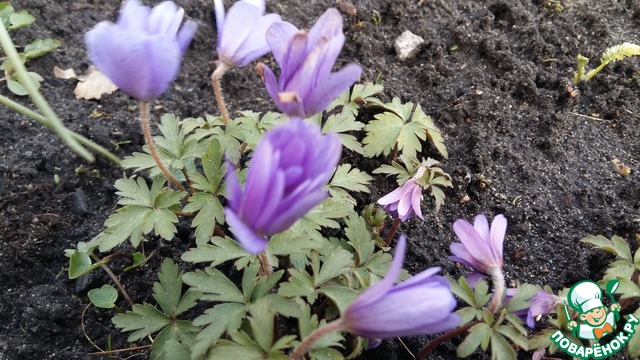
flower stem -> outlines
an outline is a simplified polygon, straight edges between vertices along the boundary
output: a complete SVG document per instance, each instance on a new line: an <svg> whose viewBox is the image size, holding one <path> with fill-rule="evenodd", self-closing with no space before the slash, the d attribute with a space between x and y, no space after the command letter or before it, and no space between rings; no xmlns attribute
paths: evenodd
<svg viewBox="0 0 640 360"><path fill-rule="evenodd" d="M385 240L386 245L389 247L397 230L401 222L402 221L398 218L395 218L391 228Z"/></svg>
<svg viewBox="0 0 640 360"><path fill-rule="evenodd" d="M272 273L271 266L267 252L266 253L266 250L258 254L261 265L260 271L261 275L267 277L271 276Z"/></svg>
<svg viewBox="0 0 640 360"><path fill-rule="evenodd" d="M505 283L504 274L501 268L496 267L492 267L489 274L491 277L494 289L494 293L493 297L489 306L489 312L494 313L499 309L502 302L503 297L505 289Z"/></svg>
<svg viewBox="0 0 640 360"><path fill-rule="evenodd" d="M45 99L35 86L34 81L28 73L4 24L0 22L0 45L3 51L11 63L12 68L14 69L20 83L27 91L31 100L42 114L49 120L51 127L66 144L71 150L89 162L94 162L95 158L89 151L82 146L76 138L72 136L72 132L64 126L62 122L51 108Z"/></svg>
<svg viewBox="0 0 640 360"><path fill-rule="evenodd" d="M321 327L315 330L304 339L301 343L294 351L291 355L291 360L301 360L303 355L304 355L310 350L312 345L318 340L322 337L332 332L337 331L344 329L344 325L343 320L340 318L328 323Z"/></svg>
<svg viewBox="0 0 640 360"><path fill-rule="evenodd" d="M460 335L478 323L479 321L475 320L475 321L470 322L463 326L455 329L440 336L429 343L420 351L416 357L416 360L421 360L425 358L432 351L439 345L444 342L455 337L456 336Z"/></svg>
<svg viewBox="0 0 640 360"><path fill-rule="evenodd" d="M220 81L223 75L229 67L223 61L219 61L216 69L211 76L211 78L216 98L218 104L220 109L222 118L225 125L228 124L230 118L229 117L222 92L221 82Z"/></svg>
<svg viewBox="0 0 640 360"><path fill-rule="evenodd" d="M53 123L46 117L26 107L3 95L0 95L0 103L19 113L32 119L49 128L54 129ZM71 136L75 138L80 143L97 153L103 156L118 165L120 165L120 159L105 148L97 144L83 136L67 129Z"/></svg>
<svg viewBox="0 0 640 360"><path fill-rule="evenodd" d="M132 300L127 292L122 285L117 277L106 264L106 263L103 262L104 260L99 259L96 255L92 254L91 253L91 257L98 263L102 262L104 263L101 263L101 267L109 276L125 299L129 304L132 308L134 304Z"/></svg>
<svg viewBox="0 0 640 360"><path fill-rule="evenodd" d="M156 163L160 169L171 183L178 189L181 191L185 191L185 189L167 168L162 161L157 153L156 149L151 136L149 124L149 113L148 102L142 100L140 104L141 120L141 125L145 140L150 152Z"/></svg>

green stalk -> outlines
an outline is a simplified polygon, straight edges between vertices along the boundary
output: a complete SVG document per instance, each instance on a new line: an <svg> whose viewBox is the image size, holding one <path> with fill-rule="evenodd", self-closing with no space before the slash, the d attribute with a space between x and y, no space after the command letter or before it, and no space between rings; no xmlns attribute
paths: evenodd
<svg viewBox="0 0 640 360"><path fill-rule="evenodd" d="M38 109L51 123L51 127L66 144L74 152L88 161L95 162L95 157L87 150L71 135L71 131L66 128L61 121L35 86L19 56L19 55L4 24L0 20L0 45L15 70L19 80L28 92L32 101Z"/></svg>
<svg viewBox="0 0 640 360"><path fill-rule="evenodd" d="M53 125L51 121L42 115L24 106L5 96L0 95L0 103L19 113L24 115L32 119L49 128L53 129ZM120 165L120 159L115 155L105 148L101 146L81 135L67 129L67 130L77 141L93 151L103 156L118 165Z"/></svg>

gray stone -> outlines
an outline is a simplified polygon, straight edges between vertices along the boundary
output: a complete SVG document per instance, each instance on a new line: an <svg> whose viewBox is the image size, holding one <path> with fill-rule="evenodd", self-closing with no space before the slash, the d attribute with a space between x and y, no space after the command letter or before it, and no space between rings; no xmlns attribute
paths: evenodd
<svg viewBox="0 0 640 360"><path fill-rule="evenodd" d="M402 61L408 60L414 58L419 51L421 46L424 42L424 39L414 34L410 31L406 30L394 41L394 46L398 59Z"/></svg>

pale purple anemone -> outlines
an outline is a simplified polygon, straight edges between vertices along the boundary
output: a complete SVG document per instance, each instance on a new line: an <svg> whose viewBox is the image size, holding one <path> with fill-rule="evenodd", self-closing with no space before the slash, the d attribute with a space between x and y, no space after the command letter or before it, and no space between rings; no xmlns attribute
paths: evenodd
<svg viewBox="0 0 640 360"><path fill-rule="evenodd" d="M384 209L388 212L395 218L397 218L404 222L408 220L414 212L420 219L424 220L421 210L421 204L423 188L412 178L408 180L401 186L378 200L378 204L383 205Z"/></svg>
<svg viewBox="0 0 640 360"><path fill-rule="evenodd" d="M562 302L562 300L553 294L551 294L544 290L540 290L530 298L530 306L527 312L527 325L531 328L535 328L535 321L540 319L539 318L543 315L549 314L555 308L557 304Z"/></svg>
<svg viewBox="0 0 640 360"><path fill-rule="evenodd" d="M334 134L323 135L318 126L298 118L293 118L267 132L256 148L250 163L244 193L241 189L239 182L233 170L228 172L226 182L228 205L225 209L226 220L239 243L251 254L263 252L268 242L267 236L279 233L285 230L328 196L328 192L323 187L334 171L340 157L341 147L339 138Z"/></svg>
<svg viewBox="0 0 640 360"><path fill-rule="evenodd" d="M189 20L180 28L184 15L184 10L171 1L162 2L152 9L143 5L137 0L127 0L121 8L117 22L104 21L99 23L84 36L90 59L101 72L126 93L141 101L146 101L159 97L178 76L181 60L195 33L197 26L195 22Z"/></svg>
<svg viewBox="0 0 640 360"><path fill-rule="evenodd" d="M331 102L351 86L359 77L362 71L360 66L353 64L348 65L338 72L331 72L344 43L345 37L342 31L342 18L338 10L331 8L324 13L308 33L297 29L294 25L287 22L277 22L270 27L267 33L267 40L271 48L274 58L281 70L278 81L270 68L260 62L257 68L262 77L268 92L281 111L288 115L306 118L324 110Z"/></svg>
<svg viewBox="0 0 640 360"><path fill-rule="evenodd" d="M235 2L225 16L223 0L214 0L217 31L217 53L220 60L230 67L241 67L271 51L266 39L266 32L273 23L282 20L278 14L265 14L265 0L243 0Z"/></svg>
<svg viewBox="0 0 640 360"><path fill-rule="evenodd" d="M502 215L497 215L493 220L490 228L485 215L481 214L476 216L473 225L463 219L456 220L453 225L453 229L461 243L454 243L450 245L450 250L454 256L450 256L449 259L466 265L484 274L493 275L494 272L502 269L503 261L503 244L507 226L507 219Z"/></svg>
<svg viewBox="0 0 640 360"><path fill-rule="evenodd" d="M398 277L403 263L406 245L406 238L403 234L398 241L395 255L389 270L384 279L370 287L351 303L345 311L342 319L346 330L356 335L372 339L378 339L402 336L434 334L455 328L459 323L460 317L452 312L456 306L456 300L451 292L449 283L444 277L434 275L441 270L437 267L428 269L395 286L394 284Z"/></svg>

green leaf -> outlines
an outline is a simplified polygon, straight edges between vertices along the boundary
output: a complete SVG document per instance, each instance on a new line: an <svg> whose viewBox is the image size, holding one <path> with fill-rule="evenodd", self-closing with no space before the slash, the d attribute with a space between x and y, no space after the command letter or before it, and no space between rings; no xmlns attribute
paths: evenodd
<svg viewBox="0 0 640 360"><path fill-rule="evenodd" d="M196 338L196 342L191 346L191 352L194 359L200 357L206 353L210 346L216 343L225 332L229 333L235 331L239 328L246 313L244 304L234 303L223 303L215 306L207 310L193 321L193 325L198 326L207 326L199 332Z"/></svg>
<svg viewBox="0 0 640 360"><path fill-rule="evenodd" d="M287 297L307 297L310 303L314 302L318 295L315 288L313 277L303 270L289 269L288 271L290 275L289 280L286 282L281 284L278 290L278 294Z"/></svg>
<svg viewBox="0 0 640 360"><path fill-rule="evenodd" d="M464 277L460 277L457 282L453 279L447 277L450 283L451 289L454 295L455 295L469 305L476 309L483 307L477 304L476 301L474 291L468 284Z"/></svg>
<svg viewBox="0 0 640 360"><path fill-rule="evenodd" d="M357 255L357 266L367 262L371 257L375 249L375 243L371 238L371 234L368 229L364 219L356 214L350 214L345 220L346 225L345 234L349 240L349 244L353 247Z"/></svg>
<svg viewBox="0 0 640 360"><path fill-rule="evenodd" d="M221 272L214 268L208 268L203 271L198 269L194 272L190 272L183 275L183 281L187 284L192 287L192 290L202 293L201 299L204 300L226 302L230 302L245 303L245 299L242 293L231 280L230 280Z"/></svg>
<svg viewBox="0 0 640 360"><path fill-rule="evenodd" d="M376 104L382 104L381 101L372 96L383 91L383 86L379 84L368 83L364 84L355 84L352 89L348 89L329 105L326 111L328 112L339 106L343 106L342 113L351 113L355 118L361 105Z"/></svg>
<svg viewBox="0 0 640 360"><path fill-rule="evenodd" d="M9 22L11 25L6 29L13 30L25 27L35 22L35 18L26 11L25 10L12 14L9 18Z"/></svg>
<svg viewBox="0 0 640 360"><path fill-rule="evenodd" d="M61 46L61 42L58 40L50 38L43 39L37 39L25 46L24 51L27 60L35 58L41 56L58 48Z"/></svg>
<svg viewBox="0 0 640 360"><path fill-rule="evenodd" d="M167 314L172 317L176 315L175 311L182 294L182 274L172 260L167 258L162 262L160 271L158 275L160 281L154 283L153 288L154 293L153 296L165 314ZM194 302L191 306L195 306Z"/></svg>
<svg viewBox="0 0 640 360"><path fill-rule="evenodd" d="M291 232L285 232L272 236L269 240L267 248L267 252L272 255L280 255L303 254L310 250L319 249L323 247L323 241L302 235L297 235Z"/></svg>
<svg viewBox="0 0 640 360"><path fill-rule="evenodd" d="M528 342L526 337L518 330L511 326L505 325L499 325L496 329L497 332L505 336L522 349L524 350L528 350Z"/></svg>
<svg viewBox="0 0 640 360"><path fill-rule="evenodd" d="M516 360L516 354L514 350L506 339L501 335L495 332L491 332L491 342L492 360Z"/></svg>
<svg viewBox="0 0 640 360"><path fill-rule="evenodd" d="M394 113L390 112L385 112L374 116L375 120L370 121L364 128L366 132L366 136L363 140L364 148L364 156L369 158L377 156L381 154L388 155L396 145L397 142L404 125L403 119Z"/></svg>
<svg viewBox="0 0 640 360"><path fill-rule="evenodd" d="M153 306L147 303L142 305L138 304L134 304L132 310L126 312L126 314L117 314L112 320L113 324L124 331L134 331L128 338L129 342L137 341L154 333L162 329L173 321L169 317Z"/></svg>
<svg viewBox="0 0 640 360"><path fill-rule="evenodd" d="M250 346L227 340L220 340L215 346L211 348L208 354L208 359L231 359L254 360L264 360L264 353L256 346Z"/></svg>
<svg viewBox="0 0 640 360"><path fill-rule="evenodd" d="M363 148L361 144L354 135L349 134L348 132L356 132L361 130L365 125L361 122L357 121L355 115L349 112L343 112L342 113L329 116L322 129L324 134L333 133L337 133L341 141L342 145L348 149L360 154L363 154Z"/></svg>
<svg viewBox="0 0 640 360"><path fill-rule="evenodd" d="M190 347L195 341L199 328L192 325L190 321L178 320L163 329L155 338L152 344L152 351L150 356L151 360L191 360Z"/></svg>
<svg viewBox="0 0 640 360"><path fill-rule="evenodd" d="M481 343L486 341L490 338L493 331L487 324L483 323L478 323L469 329L468 334L461 344L456 348L456 353L459 358L465 358L469 356L474 353Z"/></svg>
<svg viewBox="0 0 640 360"><path fill-rule="evenodd" d="M145 255L143 253L137 252L132 255L133 261L133 265L129 266L124 269L125 272L138 267L141 266L146 263L147 259Z"/></svg>
<svg viewBox="0 0 640 360"><path fill-rule="evenodd" d="M196 212L197 214L192 221L191 227L195 229L196 244L199 246L204 245L211 239L217 224L224 225L224 209L218 197L216 197L208 193L200 193L200 192L193 195L189 198L189 202L182 211L190 213Z"/></svg>
<svg viewBox="0 0 640 360"><path fill-rule="evenodd" d="M336 229L340 227L339 223L334 219L340 219L345 217L351 212L351 207L345 203L331 197L329 197L306 214L293 225L288 231L290 231L297 235L301 235L312 236L316 234L321 237L318 231L322 227L326 227Z"/></svg>
<svg viewBox="0 0 640 360"><path fill-rule="evenodd" d="M325 283L334 278L344 274L352 272L354 264L353 263L353 257L352 253L342 248L332 248L324 258L320 270L315 279L315 285L317 286Z"/></svg>
<svg viewBox="0 0 640 360"><path fill-rule="evenodd" d="M70 256L69 264L68 277L71 279L75 279L101 266L101 263L93 264L90 255L84 252L76 251Z"/></svg>
<svg viewBox="0 0 640 360"><path fill-rule="evenodd" d="M481 308L490 300L491 296L489 293L489 287L487 281L483 279L479 279L481 280L476 281L474 289L473 289L476 307Z"/></svg>
<svg viewBox="0 0 640 360"><path fill-rule="evenodd" d="M115 307L115 301L117 300L118 294L117 290L113 286L109 285L104 285L99 289L93 289L88 292L87 295L92 304L97 307L101 308L110 309Z"/></svg>
<svg viewBox="0 0 640 360"><path fill-rule="evenodd" d="M6 77L7 85L10 91L16 95L20 96L24 96L29 94L28 90L24 86L21 81L18 77L17 72L12 75ZM36 89L39 89L41 85L40 84L44 79L38 74L34 72L27 72L28 78L32 83Z"/></svg>
<svg viewBox="0 0 640 360"><path fill-rule="evenodd" d="M318 291L330 299L338 308L342 315L346 309L351 302L359 295L355 290L346 287L340 286L323 286L318 289Z"/></svg>
<svg viewBox="0 0 640 360"><path fill-rule="evenodd" d="M11 3L7 1L8 2L0 2L0 19L3 23L6 28L9 28L11 25L10 18L15 12L15 10Z"/></svg>
<svg viewBox="0 0 640 360"><path fill-rule="evenodd" d="M338 167L328 185L331 196L337 199L343 199L351 203L355 206L357 201L346 191L355 192L364 192L369 193L370 191L368 187L373 179L370 175L356 168L352 168L350 164L343 164Z"/></svg>
<svg viewBox="0 0 640 360"><path fill-rule="evenodd" d="M505 309L510 312L517 312L515 311L526 309L530 307L530 301L531 297L541 289L539 286L534 285L524 283L526 284L521 284L517 287L515 295L509 300L505 306Z"/></svg>
<svg viewBox="0 0 640 360"><path fill-rule="evenodd" d="M239 244L238 242L228 237L223 238L215 236L211 238L211 244L198 245L197 248L193 248L184 253L181 258L184 261L195 263L210 262L212 268L227 261L244 257L252 257Z"/></svg>
<svg viewBox="0 0 640 360"><path fill-rule="evenodd" d="M475 308L468 306L470 307L465 307L456 311L455 313L460 316L460 322L458 326L462 326L468 323L473 320L477 317L477 311Z"/></svg>
<svg viewBox="0 0 640 360"><path fill-rule="evenodd" d="M601 235L596 236L592 235L588 235L580 241L591 244L598 248L614 254L624 259L630 263L632 261L630 249L628 244L621 238L617 236L612 237L612 240L609 240L605 237Z"/></svg>

